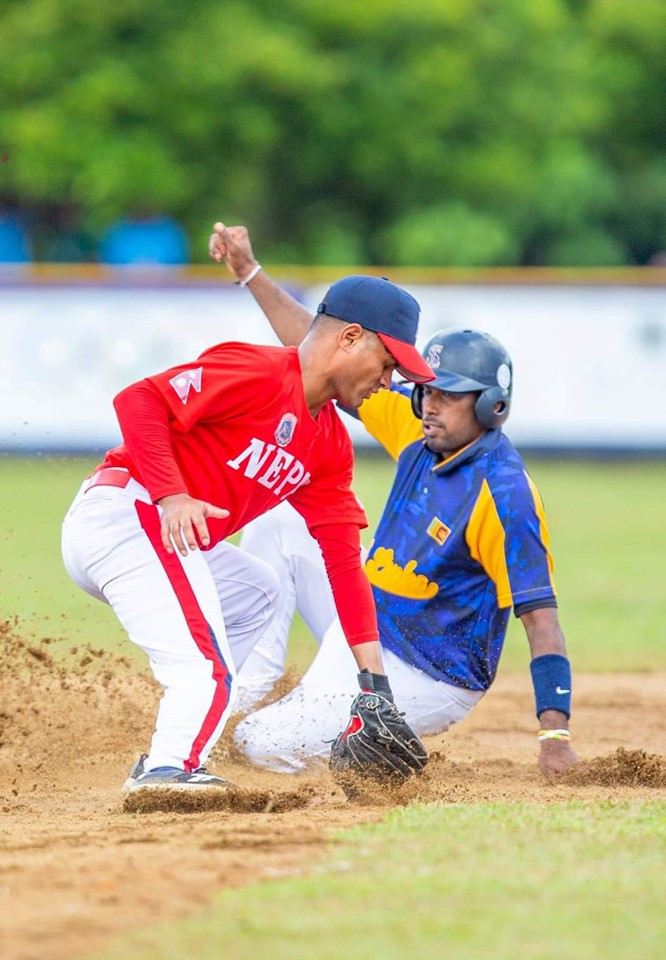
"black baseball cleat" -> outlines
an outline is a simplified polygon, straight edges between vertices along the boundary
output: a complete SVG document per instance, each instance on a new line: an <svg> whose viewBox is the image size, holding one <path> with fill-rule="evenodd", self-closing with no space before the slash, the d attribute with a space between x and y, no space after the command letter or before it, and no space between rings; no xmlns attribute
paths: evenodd
<svg viewBox="0 0 666 960"><path fill-rule="evenodd" d="M148 754L143 754L138 759L123 786L123 793L143 789L153 789L181 791L200 790L215 787L227 790L233 786L222 778L211 774L202 766L193 771L188 772L180 768L167 766L159 767L146 772L144 767Z"/></svg>

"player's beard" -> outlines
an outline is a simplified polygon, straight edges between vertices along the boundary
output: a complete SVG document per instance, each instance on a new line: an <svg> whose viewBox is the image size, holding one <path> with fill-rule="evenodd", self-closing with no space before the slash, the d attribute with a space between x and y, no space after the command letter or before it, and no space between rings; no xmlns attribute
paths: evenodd
<svg viewBox="0 0 666 960"><path fill-rule="evenodd" d="M424 428L429 424L436 429L436 433L429 433L424 429L425 446L434 453L440 456L447 457L454 455L477 439L485 432L480 426L474 429L457 431L453 433L448 433L445 426L434 418L428 417L423 420Z"/></svg>

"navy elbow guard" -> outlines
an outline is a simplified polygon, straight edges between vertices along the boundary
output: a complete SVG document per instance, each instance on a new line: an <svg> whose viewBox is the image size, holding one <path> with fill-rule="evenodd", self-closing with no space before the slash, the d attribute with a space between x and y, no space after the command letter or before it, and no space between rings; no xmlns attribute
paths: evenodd
<svg viewBox="0 0 666 960"><path fill-rule="evenodd" d="M535 695L537 719L544 710L552 709L563 712L569 718L571 714L571 696L572 682L570 662L565 656L554 654L545 654L532 660L530 666Z"/></svg>

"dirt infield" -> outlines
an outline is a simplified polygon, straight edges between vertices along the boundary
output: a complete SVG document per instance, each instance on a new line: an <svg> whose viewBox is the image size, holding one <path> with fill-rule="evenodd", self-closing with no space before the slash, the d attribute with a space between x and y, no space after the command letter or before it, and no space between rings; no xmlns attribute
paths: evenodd
<svg viewBox="0 0 666 960"><path fill-rule="evenodd" d="M10 624L0 630L0 801L0 953L4 960L67 960L94 949L114 934L182 915L202 906L220 888L303 874L321 859L336 830L383 816L387 805L351 805L322 769L295 778L268 774L242 764L223 740L210 764L240 787L216 810L186 813L124 811L118 787L151 734L158 688L145 676L137 676L126 660L86 648L76 652L67 670L52 659L49 641L24 641ZM461 803L481 801L550 803L574 797L591 802L666 795L666 736L662 719L666 674L576 676L574 744L585 764L568 783L547 784L537 771L531 689L526 676L502 676L467 721L443 736L427 738L432 760L417 790L391 800L394 804L414 798Z"/></svg>

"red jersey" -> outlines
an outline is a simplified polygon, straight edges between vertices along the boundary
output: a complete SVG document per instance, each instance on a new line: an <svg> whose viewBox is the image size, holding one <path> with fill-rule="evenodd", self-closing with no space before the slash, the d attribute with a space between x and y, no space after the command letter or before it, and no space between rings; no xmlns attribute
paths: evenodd
<svg viewBox="0 0 666 960"><path fill-rule="evenodd" d="M145 487L154 501L180 492L230 511L228 519L207 519L211 547L287 498L300 513L321 547L343 629L351 645L378 639L375 608L370 585L361 568L359 529L367 526L366 515L351 489L353 450L349 436L330 401L312 418L306 403L297 347L269 347L230 342L207 349L194 364L180 365L125 389L114 400L125 443L108 452L102 466L123 466Z"/></svg>
<svg viewBox="0 0 666 960"><path fill-rule="evenodd" d="M209 519L211 546L242 528L250 521L287 498L303 516L310 530L332 523L352 523L361 528L367 527L366 515L352 491L353 449L348 434L331 402L325 404L314 419L306 406L297 347L258 346L228 341L205 350L194 364L180 365L148 378L166 400L171 414L169 426L172 451L184 483L178 483L173 476L146 476L133 461L125 444L108 451L103 466L126 466L132 475L147 488L153 500L182 492L230 511L226 520Z"/></svg>

